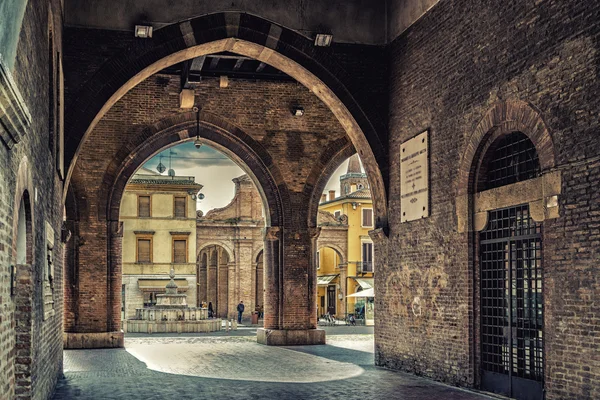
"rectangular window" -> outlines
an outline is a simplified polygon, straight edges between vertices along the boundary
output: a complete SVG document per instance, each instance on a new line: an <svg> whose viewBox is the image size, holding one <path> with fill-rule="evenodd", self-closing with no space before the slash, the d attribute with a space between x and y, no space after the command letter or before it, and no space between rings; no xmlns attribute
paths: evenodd
<svg viewBox="0 0 600 400"><path fill-rule="evenodd" d="M185 218L186 216L186 197L174 197L174 217L177 218Z"/></svg>
<svg viewBox="0 0 600 400"><path fill-rule="evenodd" d="M371 243L362 243L362 272L373 272L373 244Z"/></svg>
<svg viewBox="0 0 600 400"><path fill-rule="evenodd" d="M152 240L145 238L143 239L138 237L137 242L137 263L152 263Z"/></svg>
<svg viewBox="0 0 600 400"><path fill-rule="evenodd" d="M151 200L150 196L138 196L138 217L150 217L151 215Z"/></svg>
<svg viewBox="0 0 600 400"><path fill-rule="evenodd" d="M368 209L364 208L362 210L362 226L365 227L372 227L373 225L373 216L372 209Z"/></svg>
<svg viewBox="0 0 600 400"><path fill-rule="evenodd" d="M173 263L186 263L187 261L187 240L173 240Z"/></svg>

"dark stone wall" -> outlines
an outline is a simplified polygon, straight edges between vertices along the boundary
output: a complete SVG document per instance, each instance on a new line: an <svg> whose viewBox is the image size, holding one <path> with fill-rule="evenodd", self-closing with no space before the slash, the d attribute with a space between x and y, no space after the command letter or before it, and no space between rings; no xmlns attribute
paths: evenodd
<svg viewBox="0 0 600 400"><path fill-rule="evenodd" d="M475 127L493 105L506 100L522 100L538 110L551 135L558 170L562 173L562 193L559 197L560 218L543 222L543 251L545 326L545 385L548 399L569 398L596 398L600 396L598 345L600 338L600 321L596 299L600 293L600 277L598 270L600 235L600 138L598 134L600 105L598 68L600 64L600 3L551 1L473 1L445 0L440 2L390 45L390 190L389 195L390 227L388 268L377 273L376 364L413 372L457 385L477 386L479 368L475 361L478 350L474 333L475 318L473 272L476 267L470 261L470 234L458 233L455 197L459 193L458 179L462 157ZM400 223L400 143L427 129L430 133L430 217L407 223ZM411 311L415 297L420 297L422 313L418 317Z"/></svg>
<svg viewBox="0 0 600 400"><path fill-rule="evenodd" d="M47 398L52 392L62 369L62 264L63 246L60 240L63 209L61 203L62 183L55 167L55 155L50 145L49 90L48 10L51 2L55 13L56 28L54 33L58 44L55 50L60 52L61 17L60 2L35 1L28 1L22 22L12 75L32 118L31 125L21 140L10 150L0 144L0 180L1 184L0 197L0 398ZM29 249L33 257L30 263L31 267L21 268L23 280L18 283L19 293L10 296L10 267L16 263L13 252L16 247L16 232L13 228L17 218L16 211L24 190L28 190L32 211L32 232ZM43 296L44 270L46 263L46 238L45 221L54 228L54 289L53 293L54 315L44 319L44 300ZM27 169L21 167L22 178L28 175L32 180L18 178L19 168L26 158ZM30 321L31 330L20 324L15 321Z"/></svg>

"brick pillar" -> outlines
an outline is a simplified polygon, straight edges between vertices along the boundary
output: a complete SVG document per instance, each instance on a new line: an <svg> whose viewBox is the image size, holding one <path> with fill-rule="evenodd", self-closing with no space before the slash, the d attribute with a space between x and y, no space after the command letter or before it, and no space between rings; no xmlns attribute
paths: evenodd
<svg viewBox="0 0 600 400"><path fill-rule="evenodd" d="M237 306L240 300L243 300L245 306L245 310L243 315L244 319L249 319L251 314L255 308L255 300L253 296L253 279L252 274L253 268L252 264L253 248L253 239L248 239L242 238L240 239L235 239L234 241L236 252L236 290L235 307L231 310L235 311L235 315L237 318Z"/></svg>
<svg viewBox="0 0 600 400"><path fill-rule="evenodd" d="M236 299L239 297L236 289L238 285L237 280L237 272L236 274L237 267L237 263L232 260L227 264L228 270L229 283L228 286L228 308L229 312L228 315L228 319L237 318L237 306L239 299Z"/></svg>
<svg viewBox="0 0 600 400"><path fill-rule="evenodd" d="M92 217L87 220L79 222L79 231L88 233L87 235L78 237L76 246L77 256L72 258L78 262L72 266L76 278L72 284L76 285L77 298L73 305L75 310L74 316L75 324L64 335L64 348L101 348L124 347L123 333L120 328L121 268L121 241L119 225L117 221L101 221Z"/></svg>
<svg viewBox="0 0 600 400"><path fill-rule="evenodd" d="M207 266L202 259L198 262L197 269L197 299L199 305L204 301L208 302L207 297Z"/></svg>
<svg viewBox="0 0 600 400"><path fill-rule="evenodd" d="M280 310L281 262L281 243L282 229L279 227L267 227L264 233L264 254L263 258L264 262L264 284L265 294L264 299L265 303L264 308L264 329L280 329Z"/></svg>
<svg viewBox="0 0 600 400"><path fill-rule="evenodd" d="M264 328L257 330L257 341L262 344L273 345L292 345L325 344L325 331L316 328L316 269L312 252L318 236L318 230L312 229L288 229L284 231L277 227L266 228L265 241L264 265L265 288L265 305Z"/></svg>
<svg viewBox="0 0 600 400"><path fill-rule="evenodd" d="M72 233L71 239L66 242L65 251L63 255L63 276L64 284L63 288L64 294L64 332L74 332L77 323L76 319L78 298L78 259L79 231L77 221L71 220L67 220L65 224L65 228Z"/></svg>
<svg viewBox="0 0 600 400"><path fill-rule="evenodd" d="M108 328L109 332L117 332L121 330L121 311L122 293L121 289L122 285L122 250L123 228L123 223L118 221L108 221L109 230L110 244L109 263L108 261L109 268L108 272L109 276L108 301Z"/></svg>
<svg viewBox="0 0 600 400"><path fill-rule="evenodd" d="M377 336L377 332L384 332L380 325L385 320L378 317L378 310L386 309L383 306L383 299L386 294L381 292L385 287L381 273L378 274L377 271L384 271L388 270L388 247L389 239L383 228L379 228L368 232L374 244L374 259L377 263L374 267L374 286L376 295L374 299L375 327L375 342L377 343L381 338ZM379 351L379 347L375 345L375 365L383 365L381 356Z"/></svg>
<svg viewBox="0 0 600 400"><path fill-rule="evenodd" d="M345 317L348 313L347 299L348 293L348 283L347 285L348 280L347 263L340 263L339 268L340 274L339 279L341 290L343 296L342 301L342 309L338 313L343 312ZM337 318L343 318L340 314Z"/></svg>
<svg viewBox="0 0 600 400"><path fill-rule="evenodd" d="M34 284L31 265L26 264L16 266L16 273L15 302L16 306L15 313L15 329L16 333L14 373L15 377L15 399L32 399L32 367L33 363L32 354L32 335L33 331L32 318L32 314L34 307L33 300Z"/></svg>
<svg viewBox="0 0 600 400"><path fill-rule="evenodd" d="M318 323L317 298L318 287L317 284L317 259L316 261L318 246L318 239L321 232L321 227L311 227L308 231L310 242L310 257L309 259L310 263L308 267L308 291L310 312L309 329L315 329Z"/></svg>

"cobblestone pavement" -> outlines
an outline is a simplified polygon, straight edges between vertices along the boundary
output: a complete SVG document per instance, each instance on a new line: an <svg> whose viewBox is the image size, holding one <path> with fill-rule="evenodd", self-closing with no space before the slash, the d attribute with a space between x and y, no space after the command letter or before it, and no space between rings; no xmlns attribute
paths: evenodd
<svg viewBox="0 0 600 400"><path fill-rule="evenodd" d="M259 345L249 329L242 329L232 335L160 336L139 335L126 337L125 349L65 350L64 377L57 386L54 399L318 399L416 399L472 400L490 398L480 394L464 391L410 375L373 367L373 334L357 334L343 329L335 333L328 332L327 346L274 347Z"/></svg>

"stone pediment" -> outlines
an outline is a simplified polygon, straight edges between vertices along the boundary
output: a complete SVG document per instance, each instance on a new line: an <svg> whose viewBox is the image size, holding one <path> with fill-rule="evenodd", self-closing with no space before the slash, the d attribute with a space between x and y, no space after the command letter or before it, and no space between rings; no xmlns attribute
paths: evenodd
<svg viewBox="0 0 600 400"><path fill-rule="evenodd" d="M332 213L325 211L319 210L317 218L317 226L327 226L336 225L340 226L343 225L347 225L348 221L348 217L344 214L336 218Z"/></svg>

